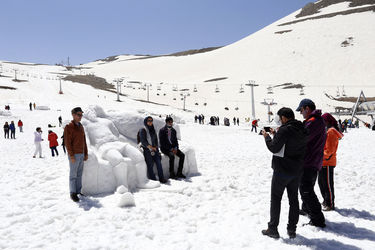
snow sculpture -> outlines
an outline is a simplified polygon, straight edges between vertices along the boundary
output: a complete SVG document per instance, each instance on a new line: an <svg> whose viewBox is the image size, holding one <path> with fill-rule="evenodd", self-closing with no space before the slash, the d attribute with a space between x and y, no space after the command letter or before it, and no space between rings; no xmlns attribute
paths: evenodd
<svg viewBox="0 0 375 250"><path fill-rule="evenodd" d="M129 195L128 191L133 191L138 188L155 188L160 186L159 182L147 179L147 167L142 153L138 148L136 144L136 136L139 128L143 126L143 120L145 116L135 112L125 112L111 111L105 112L100 106L91 106L85 111L82 123L85 128L86 136L89 152L89 156L88 160L85 164L82 183L82 192L91 195L105 193L111 193L117 190L117 193L121 194L125 197L120 198L119 206L127 206L133 204ZM181 142L181 149L185 154L184 174L190 175L198 173L197 169L194 150ZM154 126L157 131L165 124L162 120L154 116ZM169 163L167 157L163 157L163 169L168 178L168 173ZM178 125L175 129L179 132Z"/></svg>
<svg viewBox="0 0 375 250"><path fill-rule="evenodd" d="M11 111L7 110L0 110L0 116L12 116L12 115Z"/></svg>

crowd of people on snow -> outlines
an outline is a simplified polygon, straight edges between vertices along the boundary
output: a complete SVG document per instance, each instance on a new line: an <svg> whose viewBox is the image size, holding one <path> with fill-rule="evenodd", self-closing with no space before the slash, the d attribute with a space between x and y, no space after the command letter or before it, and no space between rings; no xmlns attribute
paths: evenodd
<svg viewBox="0 0 375 250"><path fill-rule="evenodd" d="M271 194L270 219L267 229L262 230L262 234L273 238L279 238L278 228L281 206L281 201L284 190L287 189L289 204L289 214L287 228L287 232L290 238L296 238L296 227L299 219L299 215L307 215L310 219L309 225L323 228L326 226L323 211L330 211L335 209L334 176L334 169L337 163L336 156L339 141L343 136L342 130L339 124L331 114L327 113L322 114L321 110L317 109L314 102L309 99L303 99L296 110L305 118L303 122L296 120L292 109L284 107L279 110L276 117L279 126L276 130L271 128L269 133L263 130L261 132L265 139L266 146L273 154L272 162L273 174L271 184ZM323 200L322 205L314 191L314 187L317 179ZM298 189L300 193L302 201L302 205L300 210L298 198Z"/></svg>
<svg viewBox="0 0 375 250"><path fill-rule="evenodd" d="M216 126L220 125L220 120L219 116L211 116L209 120L209 125ZM195 123L204 124L204 115L195 115L194 119ZM224 117L223 120L223 124L226 126L230 126L230 119L226 117ZM233 125L240 125L240 119L237 117L233 117Z"/></svg>

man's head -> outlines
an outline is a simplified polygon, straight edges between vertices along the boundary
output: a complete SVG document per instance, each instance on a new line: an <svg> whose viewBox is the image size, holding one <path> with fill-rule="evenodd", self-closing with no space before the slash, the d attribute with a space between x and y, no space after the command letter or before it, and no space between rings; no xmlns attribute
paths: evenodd
<svg viewBox="0 0 375 250"><path fill-rule="evenodd" d="M303 115L304 119L307 119L312 112L316 109L315 103L312 100L308 99L302 99L296 111L298 111Z"/></svg>
<svg viewBox="0 0 375 250"><path fill-rule="evenodd" d="M73 111L71 111L73 118L74 122L80 122L82 118L83 114L83 112L81 108L79 107L77 107L71 110Z"/></svg>
<svg viewBox="0 0 375 250"><path fill-rule="evenodd" d="M42 132L41 128L39 127L37 127L36 130L38 132Z"/></svg>
<svg viewBox="0 0 375 250"><path fill-rule="evenodd" d="M165 120L167 126L169 127L173 126L173 118L171 117L167 117Z"/></svg>
<svg viewBox="0 0 375 250"><path fill-rule="evenodd" d="M284 124L290 120L294 120L295 118L293 110L289 108L285 107L281 108L277 113L277 114L280 118L281 123Z"/></svg>

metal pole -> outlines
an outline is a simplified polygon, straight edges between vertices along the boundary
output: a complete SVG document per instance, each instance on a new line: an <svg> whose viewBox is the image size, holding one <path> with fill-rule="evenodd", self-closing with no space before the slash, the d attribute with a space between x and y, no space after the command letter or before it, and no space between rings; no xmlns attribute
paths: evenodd
<svg viewBox="0 0 375 250"><path fill-rule="evenodd" d="M146 84L147 88L147 102L149 102L149 84Z"/></svg>
<svg viewBox="0 0 375 250"><path fill-rule="evenodd" d="M268 123L270 123L270 108L271 104L268 104Z"/></svg>
<svg viewBox="0 0 375 250"><path fill-rule="evenodd" d="M116 80L117 86L117 101L120 101L119 94L119 82L120 81Z"/></svg>
<svg viewBox="0 0 375 250"><path fill-rule="evenodd" d="M183 110L185 111L186 110L185 106L186 108L185 103L186 99L186 95L182 96L184 97Z"/></svg>

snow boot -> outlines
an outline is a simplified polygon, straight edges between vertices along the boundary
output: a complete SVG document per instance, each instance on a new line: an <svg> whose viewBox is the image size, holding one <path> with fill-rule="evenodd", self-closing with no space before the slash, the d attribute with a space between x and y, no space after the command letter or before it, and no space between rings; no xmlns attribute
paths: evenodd
<svg viewBox="0 0 375 250"><path fill-rule="evenodd" d="M265 235L272 238L276 239L280 238L280 236L277 230L278 229L273 229L269 228L265 230L263 230L261 231L263 235Z"/></svg>
<svg viewBox="0 0 375 250"><path fill-rule="evenodd" d="M77 193L72 193L71 192L70 197L74 202L79 202L79 196L78 198Z"/></svg>

